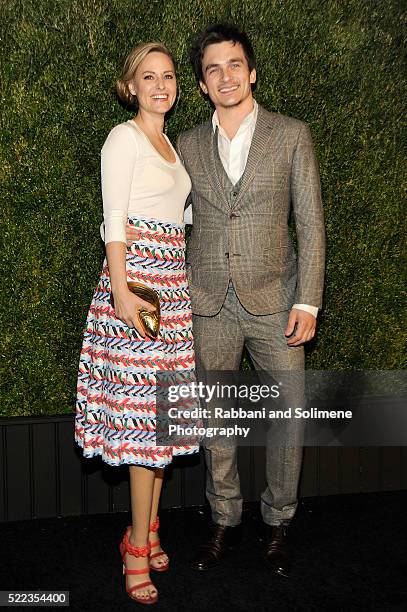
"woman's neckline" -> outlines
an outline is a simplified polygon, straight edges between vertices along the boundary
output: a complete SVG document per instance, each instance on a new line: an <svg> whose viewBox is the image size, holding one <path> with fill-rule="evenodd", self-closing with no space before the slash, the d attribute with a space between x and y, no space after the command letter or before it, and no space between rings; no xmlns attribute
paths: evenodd
<svg viewBox="0 0 407 612"><path fill-rule="evenodd" d="M146 140L148 144L159 157L165 163L172 167L176 166L178 163L178 158L176 152L173 147L170 141L164 132L163 133L164 136L171 148L174 153L175 158L175 162L171 162L164 157L156 148L152 143L147 135L141 127L137 123L134 119L130 119L129 122L135 126L137 130L139 130Z"/></svg>

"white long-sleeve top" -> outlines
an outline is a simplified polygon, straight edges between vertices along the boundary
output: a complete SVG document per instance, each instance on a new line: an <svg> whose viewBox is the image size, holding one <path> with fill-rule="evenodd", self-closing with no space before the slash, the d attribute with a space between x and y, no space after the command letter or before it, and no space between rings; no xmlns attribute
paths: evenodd
<svg viewBox="0 0 407 612"><path fill-rule="evenodd" d="M126 223L129 215L136 215L179 224L183 224L184 205L191 188L191 181L178 156L167 137L165 136L174 152L176 161L172 163L163 158L154 147L141 129L132 119L114 127L108 135L101 152L101 176L104 222L101 227L101 235L105 243L115 241L126 242Z"/></svg>

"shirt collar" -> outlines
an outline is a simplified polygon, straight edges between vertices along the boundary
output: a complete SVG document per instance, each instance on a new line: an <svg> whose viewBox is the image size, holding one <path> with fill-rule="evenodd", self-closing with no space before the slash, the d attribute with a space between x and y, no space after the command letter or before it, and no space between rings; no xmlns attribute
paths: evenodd
<svg viewBox="0 0 407 612"><path fill-rule="evenodd" d="M253 110L245 117L240 125L237 133L239 133L250 127L250 126L254 126L257 120L258 110L258 106L257 102L253 98ZM215 132L217 127L223 131L219 123L218 115L216 109L212 116L212 122L213 132Z"/></svg>

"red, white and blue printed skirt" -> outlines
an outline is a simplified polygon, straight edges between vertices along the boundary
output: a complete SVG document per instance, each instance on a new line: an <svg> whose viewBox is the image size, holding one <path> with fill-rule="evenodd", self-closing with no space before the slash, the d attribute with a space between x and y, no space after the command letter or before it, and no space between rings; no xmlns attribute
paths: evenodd
<svg viewBox="0 0 407 612"><path fill-rule="evenodd" d="M128 224L137 230L137 236L127 249L126 264L128 280L140 282L156 290L160 296L161 318L160 334L156 340L142 339L135 329L131 329L116 317L111 301L111 289L108 266L106 261L88 313L79 365L75 427L75 440L83 450L84 457L90 458L100 454L104 462L114 466L124 464L163 467L170 463L173 455L185 455L197 452L199 447L195 445L175 446L156 446L156 371L194 372L195 366L190 299L185 268L185 238L183 225L138 217L129 217Z"/></svg>

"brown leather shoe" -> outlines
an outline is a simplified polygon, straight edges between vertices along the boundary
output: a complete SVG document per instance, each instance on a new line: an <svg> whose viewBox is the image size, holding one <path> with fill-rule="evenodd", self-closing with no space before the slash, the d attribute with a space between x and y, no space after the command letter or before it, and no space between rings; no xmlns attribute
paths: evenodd
<svg viewBox="0 0 407 612"><path fill-rule="evenodd" d="M286 528L283 524L278 526L273 526L270 528L270 533L265 550L265 559L270 569L276 574L288 578L290 575L291 566L287 552L286 545Z"/></svg>
<svg viewBox="0 0 407 612"><path fill-rule="evenodd" d="M240 540L241 534L241 526L231 527L216 524L212 524L209 536L207 540L199 546L197 553L190 563L190 567L195 570L204 571L216 567L229 549Z"/></svg>

